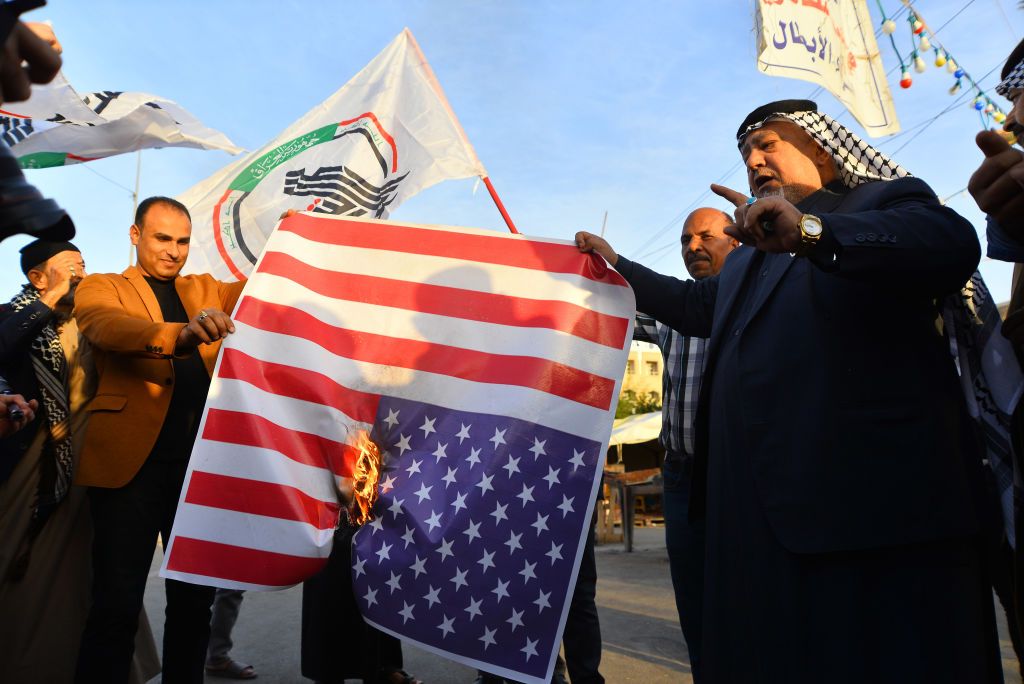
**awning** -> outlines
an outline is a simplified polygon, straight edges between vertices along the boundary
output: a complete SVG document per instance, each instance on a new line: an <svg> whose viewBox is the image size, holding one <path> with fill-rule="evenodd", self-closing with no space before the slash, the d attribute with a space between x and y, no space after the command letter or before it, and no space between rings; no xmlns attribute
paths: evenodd
<svg viewBox="0 0 1024 684"><path fill-rule="evenodd" d="M609 446L614 446L622 444L636 444L658 439L662 425L662 412L660 411L644 414L637 414L614 420Z"/></svg>

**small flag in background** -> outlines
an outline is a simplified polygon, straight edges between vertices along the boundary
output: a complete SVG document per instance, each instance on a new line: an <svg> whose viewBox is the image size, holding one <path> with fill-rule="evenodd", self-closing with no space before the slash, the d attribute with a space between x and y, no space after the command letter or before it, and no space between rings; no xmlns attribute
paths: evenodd
<svg viewBox="0 0 1024 684"><path fill-rule="evenodd" d="M478 230L299 214L284 221L273 234L235 313L236 333L226 340L192 458L162 575L187 581L249 589L281 588L304 580L324 566L339 513L338 491L351 479L358 433L369 432L385 452L375 519L354 536L353 582L364 617L378 627L454 659L526 682L546 682L551 673L592 510L629 343L635 302L628 284L598 257L580 254L572 243Z"/></svg>
<svg viewBox="0 0 1024 684"><path fill-rule="evenodd" d="M240 150L224 134L205 126L177 103L160 97L138 92L102 91L79 95L61 73L49 84L32 86L32 95L26 102L7 105L0 112L0 137L12 150L23 168L41 168L69 165L153 147L186 147L223 150L236 155Z"/></svg>

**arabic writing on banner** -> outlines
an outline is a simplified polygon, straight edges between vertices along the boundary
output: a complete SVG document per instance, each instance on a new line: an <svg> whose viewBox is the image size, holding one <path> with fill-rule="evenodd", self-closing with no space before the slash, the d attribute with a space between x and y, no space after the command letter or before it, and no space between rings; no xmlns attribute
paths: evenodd
<svg viewBox="0 0 1024 684"><path fill-rule="evenodd" d="M900 127L874 34L874 26L864 0L759 0L757 4L756 25L759 70L769 75L800 79L816 83L831 92L853 115L869 135L875 137L897 133Z"/></svg>

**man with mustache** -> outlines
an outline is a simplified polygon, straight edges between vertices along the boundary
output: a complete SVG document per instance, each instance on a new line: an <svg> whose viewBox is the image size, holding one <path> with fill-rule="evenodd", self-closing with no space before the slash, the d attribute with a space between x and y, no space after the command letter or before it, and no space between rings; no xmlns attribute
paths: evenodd
<svg viewBox="0 0 1024 684"><path fill-rule="evenodd" d="M75 654L88 607L88 541L90 532L83 490L71 487L75 450L74 439L84 417L83 407L91 393L75 320L71 317L75 288L86 274L84 261L77 247L70 242L35 240L21 249L21 268L28 281L18 294L0 307L0 374L39 409L23 429L0 442L0 616L0 668L9 682L69 681L73 674Z"/></svg>
<svg viewBox="0 0 1024 684"><path fill-rule="evenodd" d="M714 191L736 204L736 225L726 232L756 249L735 251L718 276L688 282L660 275L617 255L605 241L588 233L576 234L581 251L597 251L633 285L639 308L684 334L709 336L705 377L698 409L692 512L706 515L706 545L702 673L705 683L1001 682L1002 676L990 587L983 563L981 534L989 522L983 514L981 456L947 338L935 325L940 311L948 323L943 332L956 340L964 306L960 291L979 263L980 249L973 226L937 200L930 188L805 100L786 100L755 108L739 126L737 141L754 198L716 185Z"/></svg>
<svg viewBox="0 0 1024 684"><path fill-rule="evenodd" d="M687 337L647 315L637 312L633 338L658 345L664 358L661 443L665 451L663 470L663 499L666 545L679 622L687 645L692 673L696 682L701 682L700 654L704 559L704 526L702 520L691 520L688 515L694 456L694 420L704 367L706 338ZM696 281L718 274L731 251L740 243L723 231L733 223L732 217L720 210L703 207L692 212L684 222L681 236L682 256L686 269Z"/></svg>

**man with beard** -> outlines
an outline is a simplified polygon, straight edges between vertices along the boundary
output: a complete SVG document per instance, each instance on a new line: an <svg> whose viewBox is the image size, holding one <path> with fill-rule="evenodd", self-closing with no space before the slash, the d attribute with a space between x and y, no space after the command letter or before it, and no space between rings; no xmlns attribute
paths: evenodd
<svg viewBox="0 0 1024 684"><path fill-rule="evenodd" d="M12 387L29 399L36 399L40 407L32 423L5 442L0 467L0 482L6 479L41 431L48 434L40 445L47 451L54 467L48 468L45 488L53 491L46 504L55 506L67 491L71 477L71 447L67 424L70 416L67 380L68 355L64 347L69 343L77 348L77 327L71 318L75 288L85 275L85 265L79 250L72 243L35 240L21 249L21 268L29 280L20 293L0 309L0 373Z"/></svg>
<svg viewBox="0 0 1024 684"><path fill-rule="evenodd" d="M9 682L69 681L73 676L75 657L88 608L90 527L83 490L71 486L75 440L85 416L82 409L91 392L87 369L87 354L80 353L77 326L71 315L76 284L85 276L85 266L78 248L71 243L36 240L21 249L21 268L29 281L9 303L0 306L0 374L39 409L23 429L0 442L0 616L0 670Z"/></svg>
<svg viewBox="0 0 1024 684"><path fill-rule="evenodd" d="M965 306L958 293L979 263L980 249L973 226L938 201L931 189L805 100L787 100L759 107L746 117L736 134L753 198L717 185L713 189L736 205L736 224L727 233L756 248L735 252L717 277L685 282L657 274L620 256L596 235L577 233L580 250L598 252L632 283L639 308L684 334L709 336L707 368L698 410L693 512L705 512L707 538L702 655L704 682L901 682L1002 682L990 586L982 562L981 458L947 340L936 326L936 317Z"/></svg>

